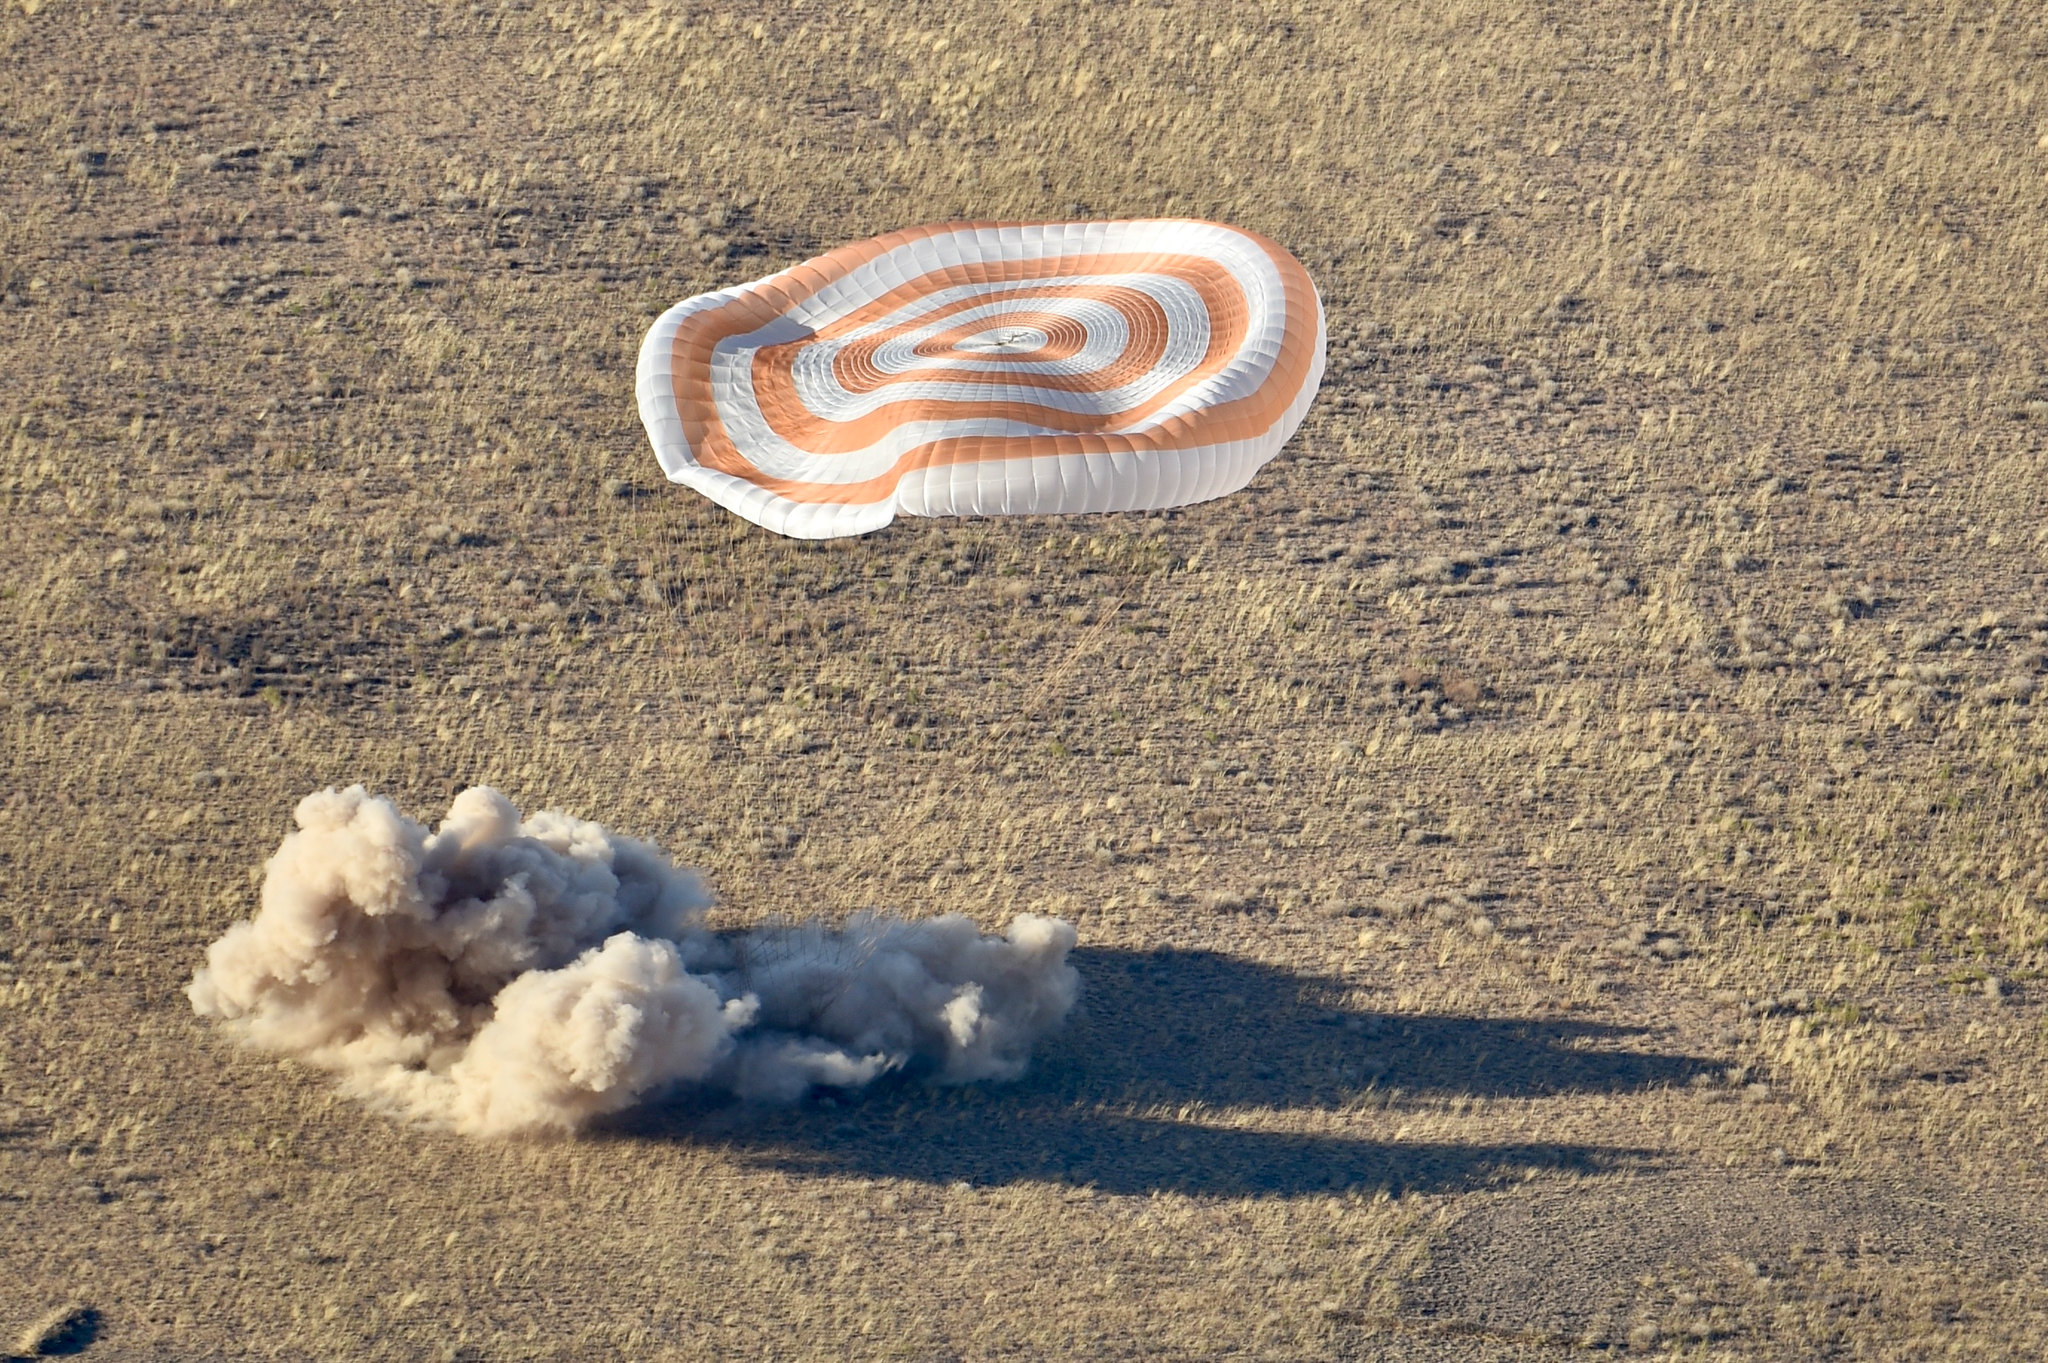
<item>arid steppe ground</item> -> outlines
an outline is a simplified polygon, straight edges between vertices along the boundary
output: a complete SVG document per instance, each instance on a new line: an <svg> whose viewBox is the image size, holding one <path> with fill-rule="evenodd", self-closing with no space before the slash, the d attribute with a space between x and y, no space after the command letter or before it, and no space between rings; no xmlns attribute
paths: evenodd
<svg viewBox="0 0 2048 1363"><path fill-rule="evenodd" d="M120 1358L1732 1358L2023 1357L2048 1333L2043 1093L2048 1087L2048 660L2048 30L2027 3L1060 3L199 4L8 0L0 45L0 1345ZM1016 1085L888 1090L766 1113L683 1097L570 1140L479 1143L366 1114L314 1073L236 1049L194 1017L182 991L207 943L239 916L303 793L357 780L429 819L476 781L655 840L711 877L730 925L778 913L1055 911L1079 925L1086 1008ZM781 541L661 482L631 402L634 349L659 308L881 230L946 218L1214 216L1275 236L1311 268L1331 314L1331 376L1299 437L1243 494L1171 514L897 524L852 542Z"/></svg>

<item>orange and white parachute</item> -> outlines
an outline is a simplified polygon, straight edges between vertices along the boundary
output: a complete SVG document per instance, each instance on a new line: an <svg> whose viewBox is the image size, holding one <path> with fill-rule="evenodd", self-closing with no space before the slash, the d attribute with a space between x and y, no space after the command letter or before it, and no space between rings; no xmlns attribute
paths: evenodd
<svg viewBox="0 0 2048 1363"><path fill-rule="evenodd" d="M853 244L762 279L681 302L657 319L641 347L637 377L638 406L664 472L745 518L788 537L827 538L871 532L897 516L1091 512L1154 509L1211 499L1244 487L1299 426L1324 373L1325 317L1306 269L1278 244L1237 228L1191 220L1019 224L958 223L912 228Z"/></svg>

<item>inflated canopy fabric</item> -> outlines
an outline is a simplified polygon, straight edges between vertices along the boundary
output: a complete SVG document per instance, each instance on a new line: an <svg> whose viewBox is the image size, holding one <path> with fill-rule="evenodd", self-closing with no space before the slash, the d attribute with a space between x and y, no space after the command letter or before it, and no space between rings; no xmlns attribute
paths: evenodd
<svg viewBox="0 0 2048 1363"><path fill-rule="evenodd" d="M636 383L640 412L665 474L768 530L799 538L832 538L880 529L898 515L979 515L1149 510L1206 500L1241 489L1297 429L1322 379L1326 345L1323 305L1305 268L1278 244L1238 228L1189 220L1006 224L959 223L910 228L841 248L763 279L683 301L656 319L641 348Z"/></svg>

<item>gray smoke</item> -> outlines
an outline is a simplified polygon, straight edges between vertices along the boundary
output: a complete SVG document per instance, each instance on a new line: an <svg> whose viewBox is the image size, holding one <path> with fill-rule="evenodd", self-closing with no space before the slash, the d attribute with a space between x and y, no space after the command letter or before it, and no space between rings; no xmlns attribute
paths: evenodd
<svg viewBox="0 0 2048 1363"><path fill-rule="evenodd" d="M1013 1078L1024 1072L1033 1043L1063 1021L1078 995L1071 924L1023 914L998 938L958 914L917 922L860 914L836 930L812 921L717 935L703 925L711 900L700 881L648 844L553 811L525 819L505 796L485 786L464 790L432 833L360 786L308 795L294 811L297 825L269 861L257 917L234 924L211 948L186 991L199 1015L219 1019L247 1043L338 1072L347 1090L392 1113L482 1135L574 1128L675 1084L696 1083L759 1099L793 1100L815 1086L856 1088L891 1070L920 1066L944 1083Z"/></svg>

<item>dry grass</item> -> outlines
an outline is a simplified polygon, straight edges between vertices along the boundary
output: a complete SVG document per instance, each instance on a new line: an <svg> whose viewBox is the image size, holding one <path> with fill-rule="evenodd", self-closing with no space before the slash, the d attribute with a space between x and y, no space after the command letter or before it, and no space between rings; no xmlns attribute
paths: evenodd
<svg viewBox="0 0 2048 1363"><path fill-rule="evenodd" d="M1657 5L864 5L207 7L40 1L0 13L0 659L8 678L0 842L0 1265L16 1331L59 1301L92 1304L98 1356L1532 1357L1593 1347L1736 1357L2011 1355L2040 1339L2044 913L2044 509L2048 48L2025 5ZM179 993L205 942L252 905L252 873L306 789L359 778L419 809L476 780L658 840L711 874L734 922L774 912L1055 910L1081 923L1090 1010L1021 1085L750 1116L683 1105L580 1142L487 1147L386 1125L205 1034ZM850 544L781 542L659 484L629 401L632 351L653 309L866 233L945 216L1216 215L1279 237L1308 261L1332 309L1332 379L1300 437L1245 495L1173 515L898 525Z"/></svg>

